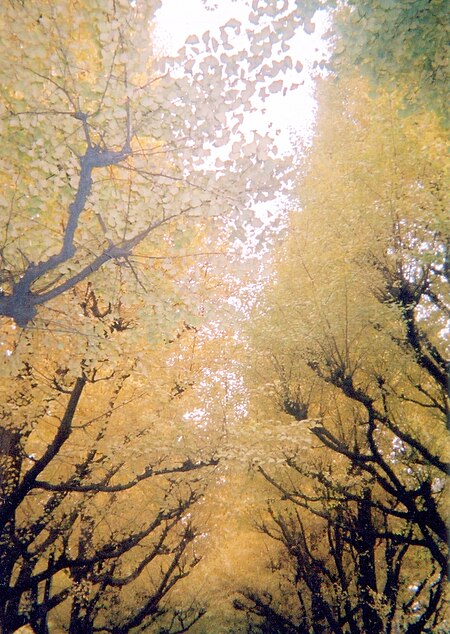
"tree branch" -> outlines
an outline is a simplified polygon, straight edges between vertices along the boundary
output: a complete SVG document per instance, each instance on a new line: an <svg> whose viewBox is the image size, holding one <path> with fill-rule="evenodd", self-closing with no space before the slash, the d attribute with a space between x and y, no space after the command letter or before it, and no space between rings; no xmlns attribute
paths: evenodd
<svg viewBox="0 0 450 634"><path fill-rule="evenodd" d="M212 459L208 461L202 461L195 463L188 459L177 467L169 467L164 469L154 470L151 466L147 466L145 470L133 479L123 484L111 485L102 484L101 482L83 485L69 482L54 484L39 480L35 482L33 488L42 489L47 491L70 492L88 493L89 492L99 492L112 493L124 491L132 488L142 481L154 476L168 475L176 473L185 473L200 469L209 466L215 466L219 463L219 459Z"/></svg>
<svg viewBox="0 0 450 634"><path fill-rule="evenodd" d="M0 533L18 507L33 487L38 476L53 459L70 436L72 423L79 401L87 380L85 376L77 378L69 399L66 409L55 436L40 459L38 459L25 475L22 481L15 490L8 497L4 502L0 510Z"/></svg>

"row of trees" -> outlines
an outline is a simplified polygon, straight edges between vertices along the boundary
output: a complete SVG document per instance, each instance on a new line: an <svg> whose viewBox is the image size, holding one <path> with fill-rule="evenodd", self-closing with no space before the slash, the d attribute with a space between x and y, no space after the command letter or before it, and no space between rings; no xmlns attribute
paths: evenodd
<svg viewBox="0 0 450 634"><path fill-rule="evenodd" d="M267 27L268 6L257 9L243 50L228 41L239 36L241 23L232 19L220 30L220 38L192 36L174 59L162 56L152 37L160 1L90 0L29 3L12 0L3 3L0 19L1 224L0 228L1 402L0 453L0 632L7 634L28 623L35 632L185 632L204 614L204 608L182 593L174 608L173 591L199 562L199 529L194 526L208 481L217 465L217 437L185 416L196 404L195 387L203 378L202 339L206 349L210 334L199 335L198 326L217 318L226 299L226 276L221 275L220 298L214 273L236 256L237 239L244 240L255 220L251 204L274 197L276 180L285 170L268 136L244 133L240 123L254 107L253 97L266 83L262 65L278 60L271 72L273 81L284 72L285 42L295 33ZM271 91L288 86L282 79Z"/></svg>
<svg viewBox="0 0 450 634"><path fill-rule="evenodd" d="M290 442L302 435L296 450L287 449L283 460L261 462L257 469L271 492L266 511L256 528L279 548L269 566L272 582L243 587L233 603L247 624L243 629L249 633L346 632L444 632L448 630L448 532L449 498L448 383L449 254L448 195L445 187L447 126L445 41L449 32L442 2L354 2L339 9L337 3L305 4L306 17L319 7L338 7L330 34L334 46L327 78L319 83L317 131L310 149L299 143L297 188L300 210L291 214L285 241L276 254L274 277L252 315L249 332L253 371L248 380L254 395L253 416L277 426L290 419L299 425ZM354 66L366 79L348 70Z"/></svg>
<svg viewBox="0 0 450 634"><path fill-rule="evenodd" d="M291 216L287 237L276 258L276 283L270 286L252 316L251 339L256 362L252 382L257 398L254 406L260 419L275 406L303 428L303 447L285 454L284 466L260 465L259 472L275 492L258 529L280 545L280 554L272 562L272 573L279 576L279 591L258 591L258 586L243 589L234 606L249 618L248 632L349 632L447 632L448 495L444 494L449 467L447 369L449 250L445 165L445 133L433 113L401 118L402 93L390 92L371 99L365 80L347 76L345 80L324 79L318 93L320 112L312 149L300 157L298 190L303 209Z"/></svg>

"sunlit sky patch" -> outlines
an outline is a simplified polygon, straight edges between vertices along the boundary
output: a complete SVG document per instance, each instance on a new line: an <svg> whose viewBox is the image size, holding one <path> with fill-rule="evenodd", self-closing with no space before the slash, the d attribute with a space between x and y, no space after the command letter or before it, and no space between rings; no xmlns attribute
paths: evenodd
<svg viewBox="0 0 450 634"><path fill-rule="evenodd" d="M327 28L326 16L318 14L314 20L316 28L314 32L308 35L300 29L289 42L289 53L295 63L291 75L291 82L299 85L295 90L271 95L262 103L260 112L252 117L252 126L263 130L270 128L280 131L277 138L277 144L281 152L289 152L291 148L291 137L293 132L306 138L310 136L314 119L315 104L313 95L314 85L312 74L314 64L322 59L324 48L322 37ZM163 0L162 6L158 13L158 22L155 35L165 52L174 55L183 45L188 36L194 34L200 37L204 32L219 33L219 28L232 18L241 21L244 30L253 26L248 20L249 6L245 0L222 0L218 2L210 2L202 0ZM295 70L295 66L298 61L303 67L301 71Z"/></svg>

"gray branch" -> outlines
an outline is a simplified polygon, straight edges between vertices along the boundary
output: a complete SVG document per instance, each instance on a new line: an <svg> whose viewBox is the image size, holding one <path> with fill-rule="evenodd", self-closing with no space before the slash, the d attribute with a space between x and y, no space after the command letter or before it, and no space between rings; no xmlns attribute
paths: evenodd
<svg viewBox="0 0 450 634"><path fill-rule="evenodd" d="M75 233L79 224L80 217L84 210L92 187L92 174L94 169L118 164L130 155L131 151L128 141L120 151L105 150L96 145L88 145L84 155L80 159L81 168L78 186L73 202L69 206L68 220L60 252L38 263L30 262L19 281L15 283L11 293L0 295L0 315L13 318L19 327L25 327L37 314L37 306L44 303L66 291L95 271L112 258L123 257L123 253L128 251L144 237L153 229L153 225L133 239L124 241L120 248L112 245L75 276L49 291L40 294L32 291L33 284L44 275L71 259L76 254L76 248L74 242Z"/></svg>

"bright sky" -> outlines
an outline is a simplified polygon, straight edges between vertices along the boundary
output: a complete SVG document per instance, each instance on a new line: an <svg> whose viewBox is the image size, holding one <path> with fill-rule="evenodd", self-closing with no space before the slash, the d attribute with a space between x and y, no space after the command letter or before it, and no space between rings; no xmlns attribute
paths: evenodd
<svg viewBox="0 0 450 634"><path fill-rule="evenodd" d="M260 120L256 125L264 129L270 122L275 129L281 129L277 144L280 150L289 151L291 130L296 130L306 137L311 130L314 118L313 82L311 78L311 70L315 59L320 59L319 51L323 50L321 36L326 29L325 19L316 20L316 32L308 36L300 30L289 42L290 48L289 52L294 62L300 61L305 69L296 77L292 77L293 82L300 84L299 89L287 93L284 97L280 94L271 95L261 107L267 111L259 116ZM243 23L245 28L253 28L247 21L249 9L245 0L228 0L206 1L206 5L202 0L163 0L162 8L158 12L159 21L156 36L160 40L162 48L169 54L175 54L183 45L187 36L194 34L200 37L207 30L216 31L231 18L236 18Z"/></svg>

